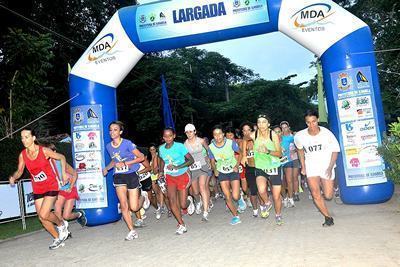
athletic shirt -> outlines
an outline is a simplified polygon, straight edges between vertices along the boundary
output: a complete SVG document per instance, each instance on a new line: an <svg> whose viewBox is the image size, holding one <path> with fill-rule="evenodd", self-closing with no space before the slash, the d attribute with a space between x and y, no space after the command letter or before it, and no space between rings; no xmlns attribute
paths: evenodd
<svg viewBox="0 0 400 267"><path fill-rule="evenodd" d="M233 172L233 168L237 165L237 161L235 157L235 152L239 152L239 148L237 143L229 139L224 138L224 145L221 147L216 146L214 139L209 146L211 152L210 155L210 159L215 159L216 161L216 167L218 171L218 172L225 173L229 173Z"/></svg>
<svg viewBox="0 0 400 267"><path fill-rule="evenodd" d="M123 162L130 161L136 159L136 157L133 153L133 149L134 151L136 149L136 145L129 140L123 139L122 140L121 144L117 147L113 147L111 141L106 147L107 151L112 159L113 159L115 163L119 162ZM140 167L139 163L135 163L133 164L127 165L123 167L119 168L114 167L113 174L127 174L136 172L139 168Z"/></svg>
<svg viewBox="0 0 400 267"><path fill-rule="evenodd" d="M174 142L172 146L170 148L166 148L166 144L161 145L159 149L159 155L163 160L165 164L164 169L164 173L173 176L179 176L183 174L187 171L188 167L184 167L180 169L174 170L168 170L166 167L170 164L175 165L173 166L178 166L184 163L185 161L185 155L189 153L187 149L183 144L178 142Z"/></svg>
<svg viewBox="0 0 400 267"><path fill-rule="evenodd" d="M26 167L31 175L31 181L34 194L43 194L50 191L58 191L58 183L54 172L51 166L49 160L45 156L43 151L43 147L39 146L39 151L36 159L32 160L27 156L27 149L22 150L22 154Z"/></svg>
<svg viewBox="0 0 400 267"><path fill-rule="evenodd" d="M204 150L205 150L202 144L201 143L201 139L198 137L195 138L195 143L190 145L189 140L186 140L184 144L188 151L192 156L194 160L194 163L188 168L192 171L201 169L201 167L207 165L204 154Z"/></svg>
<svg viewBox="0 0 400 267"><path fill-rule="evenodd" d="M294 141L298 149L303 149L305 153L305 160L306 166L309 165L316 164L322 166L327 166L330 164L331 156L333 152L340 152L339 144L333 133L324 127L320 126L319 125L320 131L317 135L313 136L309 134L307 128L298 132L295 136Z"/></svg>
<svg viewBox="0 0 400 267"><path fill-rule="evenodd" d="M275 151L275 145L273 141L271 140L272 136L272 133L270 129L270 138L268 139L263 139L257 138L257 131L256 133L256 137L254 143L254 148L253 146L254 151L255 167L259 169L266 170L268 170L280 167L281 163L279 157L274 156L268 153L262 153L258 151L260 147L264 147L269 150L271 151Z"/></svg>
<svg viewBox="0 0 400 267"><path fill-rule="evenodd" d="M254 167L254 142L252 140L248 140L250 141L247 141L246 154L247 161L247 165L251 167ZM250 146L249 143L252 143L252 147L250 150Z"/></svg>
<svg viewBox="0 0 400 267"><path fill-rule="evenodd" d="M298 157L296 152L296 148L294 144L294 137L291 133L290 135L282 135L282 139L281 144L283 152L283 156L287 158L287 161L285 162L289 162L298 159Z"/></svg>

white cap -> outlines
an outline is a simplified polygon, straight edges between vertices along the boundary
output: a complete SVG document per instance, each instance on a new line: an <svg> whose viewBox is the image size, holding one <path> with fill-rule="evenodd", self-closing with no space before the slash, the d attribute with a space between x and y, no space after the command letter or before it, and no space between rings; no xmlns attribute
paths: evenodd
<svg viewBox="0 0 400 267"><path fill-rule="evenodd" d="M185 127L185 131L184 129L185 132L190 131L195 131L196 129L194 125L192 124L187 124Z"/></svg>

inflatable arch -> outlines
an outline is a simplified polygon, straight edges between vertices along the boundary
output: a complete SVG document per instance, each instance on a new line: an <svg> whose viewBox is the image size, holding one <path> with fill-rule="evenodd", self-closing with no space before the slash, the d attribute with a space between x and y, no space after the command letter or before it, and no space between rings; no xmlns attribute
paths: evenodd
<svg viewBox="0 0 400 267"><path fill-rule="evenodd" d="M342 152L338 160L338 175L342 201L348 204L364 204L385 202L391 198L394 188L393 183L387 180L384 173L384 163L376 152L376 148L381 142L382 134L385 130L384 117L374 54L365 52L374 51L369 27L359 19L332 1L326 0L212 0L195 1L191 0L172 0L122 8L115 14L75 65L69 77L71 97L80 95L71 102L71 121L74 163L79 173L78 188L81 199L78 207L86 209L89 225L103 224L121 219L118 210L118 200L113 189L111 174L105 179L101 173L101 169L110 159L105 150L105 143L110 141L107 129L110 122L117 119L116 100L116 88L145 53L196 45L279 31L287 35L314 53L321 59L328 106L330 126L340 143Z"/></svg>

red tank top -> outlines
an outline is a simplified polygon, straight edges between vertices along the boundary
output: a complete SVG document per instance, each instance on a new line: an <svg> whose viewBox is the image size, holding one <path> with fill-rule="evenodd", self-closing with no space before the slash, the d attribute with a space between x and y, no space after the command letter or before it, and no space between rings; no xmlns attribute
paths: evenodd
<svg viewBox="0 0 400 267"><path fill-rule="evenodd" d="M51 191L58 191L58 183L54 172L51 166L49 160L45 156L43 151L43 147L39 146L39 152L35 160L31 160L27 155L27 150L25 149L21 152L26 166L31 175L31 179L33 191L34 194L42 194Z"/></svg>

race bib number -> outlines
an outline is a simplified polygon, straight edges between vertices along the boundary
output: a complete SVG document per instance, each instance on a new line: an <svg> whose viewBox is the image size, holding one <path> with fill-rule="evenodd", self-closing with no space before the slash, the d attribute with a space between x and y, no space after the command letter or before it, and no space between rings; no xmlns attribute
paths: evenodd
<svg viewBox="0 0 400 267"><path fill-rule="evenodd" d="M241 165L239 165L238 168L239 173L243 173L243 166Z"/></svg>
<svg viewBox="0 0 400 267"><path fill-rule="evenodd" d="M322 144L317 144L319 145L314 145L307 147L309 148L303 149L306 150L304 151L309 153L314 152L318 152L322 150Z"/></svg>
<svg viewBox="0 0 400 267"><path fill-rule="evenodd" d="M254 151L252 150L248 150L250 151L247 151L246 157L249 158L253 158L254 156Z"/></svg>
<svg viewBox="0 0 400 267"><path fill-rule="evenodd" d="M164 169L164 173L169 174L177 173L179 171L176 169L171 170L169 169L168 169L165 165Z"/></svg>
<svg viewBox="0 0 400 267"><path fill-rule="evenodd" d="M149 172L147 172L140 174L137 172L138 176L139 176L139 180L140 182L147 179L151 177L151 173Z"/></svg>
<svg viewBox="0 0 400 267"><path fill-rule="evenodd" d="M122 166L124 167L117 168L116 166L115 173L117 174L121 173L125 173L129 171L129 167L126 165Z"/></svg>
<svg viewBox="0 0 400 267"><path fill-rule="evenodd" d="M193 171L201 169L201 165L200 161L197 161L195 162L189 167L190 171Z"/></svg>
<svg viewBox="0 0 400 267"><path fill-rule="evenodd" d="M233 166L222 166L222 170L219 172L224 173L229 173L233 172Z"/></svg>
<svg viewBox="0 0 400 267"><path fill-rule="evenodd" d="M278 175L278 168L275 168L271 169L265 169L264 172L269 175Z"/></svg>
<svg viewBox="0 0 400 267"><path fill-rule="evenodd" d="M47 180L47 175L42 171L38 174L33 176L34 183L35 182L41 182Z"/></svg>
<svg viewBox="0 0 400 267"><path fill-rule="evenodd" d="M280 161L282 165L287 163L288 162L289 162L287 157L285 156L281 158L280 157Z"/></svg>

